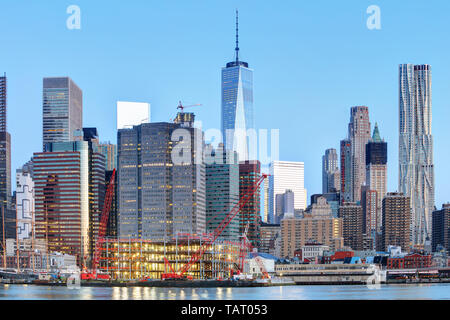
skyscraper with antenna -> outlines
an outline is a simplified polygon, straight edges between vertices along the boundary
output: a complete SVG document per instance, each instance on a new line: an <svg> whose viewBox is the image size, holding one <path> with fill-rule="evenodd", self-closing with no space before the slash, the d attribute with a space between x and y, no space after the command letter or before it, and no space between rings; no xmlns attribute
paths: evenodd
<svg viewBox="0 0 450 320"><path fill-rule="evenodd" d="M249 68L248 63L239 59L239 27L238 12L236 9L236 37L235 60L226 64L222 71L222 82L221 126L224 144L227 149L235 151L238 153L240 161L247 160L256 160L256 145L253 145L247 138L248 129L255 129L254 121L253 100L253 70Z"/></svg>

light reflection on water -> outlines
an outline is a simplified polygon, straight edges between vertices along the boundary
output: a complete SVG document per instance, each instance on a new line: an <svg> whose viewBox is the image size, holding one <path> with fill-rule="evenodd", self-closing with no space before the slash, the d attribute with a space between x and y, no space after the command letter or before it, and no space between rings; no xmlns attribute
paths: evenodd
<svg viewBox="0 0 450 320"><path fill-rule="evenodd" d="M365 286L288 286L257 288L166 288L144 287L115 287L111 288L91 287L83 287L79 289L69 289L65 287L57 287L26 285L0 285L0 299L41 300L61 299L104 300L198 300L206 299L211 300L240 300L244 299L259 300L271 299L276 300L297 300L324 299L328 300L337 299L389 299L450 299L450 284L423 284L419 285L382 285L380 290L370 289Z"/></svg>

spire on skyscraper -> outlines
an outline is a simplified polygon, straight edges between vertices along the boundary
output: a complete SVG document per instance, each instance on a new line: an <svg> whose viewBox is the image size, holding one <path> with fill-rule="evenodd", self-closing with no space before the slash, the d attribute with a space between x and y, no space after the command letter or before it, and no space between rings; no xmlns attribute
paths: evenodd
<svg viewBox="0 0 450 320"><path fill-rule="evenodd" d="M374 142L382 142L382 139L381 139L377 123L375 123L375 126L372 138L373 143Z"/></svg>
<svg viewBox="0 0 450 320"><path fill-rule="evenodd" d="M236 53L236 61L237 65L239 61L239 47L238 30L239 32L238 27L238 11L236 8L236 45L235 49Z"/></svg>

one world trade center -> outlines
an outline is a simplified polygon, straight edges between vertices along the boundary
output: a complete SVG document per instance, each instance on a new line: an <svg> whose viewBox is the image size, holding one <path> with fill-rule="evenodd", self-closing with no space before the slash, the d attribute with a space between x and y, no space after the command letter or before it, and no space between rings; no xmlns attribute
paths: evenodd
<svg viewBox="0 0 450 320"><path fill-rule="evenodd" d="M256 160L256 141L257 141L254 123L253 100L253 70L248 68L248 63L239 60L238 18L238 13L236 10L236 37L235 60L226 64L226 67L222 68L222 103L221 107L222 129L223 142L227 149L235 151L239 154L239 160Z"/></svg>

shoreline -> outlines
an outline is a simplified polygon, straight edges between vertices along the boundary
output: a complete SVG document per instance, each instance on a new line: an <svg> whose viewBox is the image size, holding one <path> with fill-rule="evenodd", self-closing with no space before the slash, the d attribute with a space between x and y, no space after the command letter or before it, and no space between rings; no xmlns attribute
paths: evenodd
<svg viewBox="0 0 450 320"><path fill-rule="evenodd" d="M162 288L234 288L267 287L296 286L328 286L332 285L341 286L349 286L368 285L364 282L354 281L347 281L313 282L305 282L267 283L259 283L255 282L237 283L234 281L215 281L197 281L193 282L181 281L152 281L148 283L142 282L88 282L82 282L80 287L108 287L112 288L117 287L126 287L130 288L137 287ZM389 280L384 282L380 282L381 285L387 285L406 284L410 285L425 284L441 284L450 283L450 279L442 279L438 280L434 279L422 279L418 281L394 280ZM33 282L0 282L0 288L6 285L28 285L52 287L66 287L67 283L63 282L59 283Z"/></svg>

